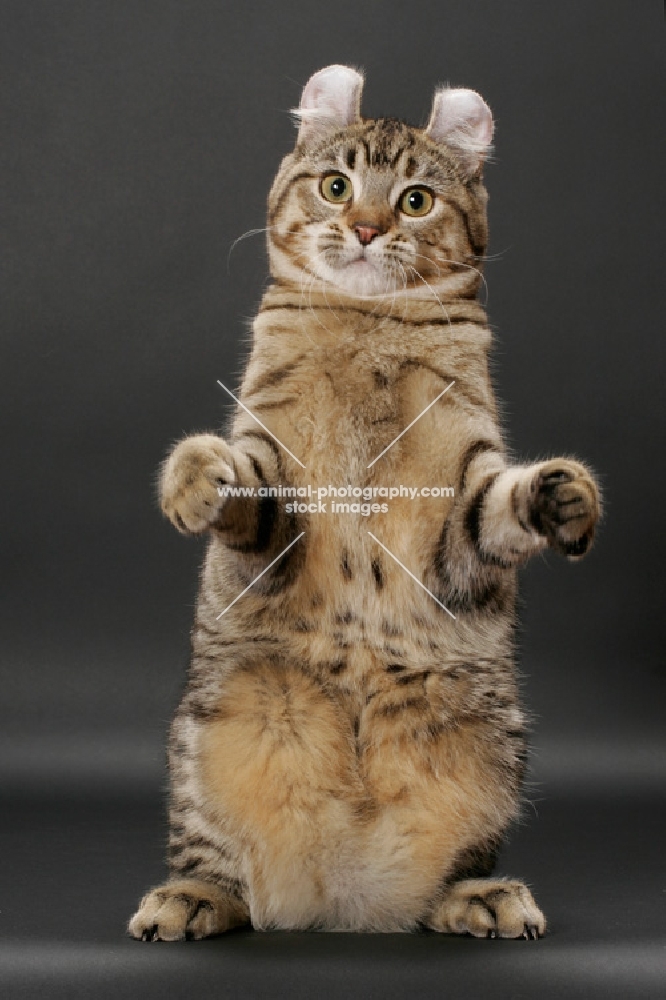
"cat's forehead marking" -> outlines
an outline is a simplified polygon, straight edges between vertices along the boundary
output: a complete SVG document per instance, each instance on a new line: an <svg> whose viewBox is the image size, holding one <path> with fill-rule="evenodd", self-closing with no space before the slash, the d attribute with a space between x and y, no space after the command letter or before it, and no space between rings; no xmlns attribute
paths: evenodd
<svg viewBox="0 0 666 1000"><path fill-rule="evenodd" d="M433 148L431 143L424 139L420 131L396 119L368 120L349 127L331 136L319 146L310 152L310 157L320 169L340 169L346 172L354 171L360 178L365 174L400 174L406 178L435 183L451 179L453 171L443 150Z"/></svg>
<svg viewBox="0 0 666 1000"><path fill-rule="evenodd" d="M351 159L350 167L361 162L368 166L393 169L404 152L414 147L416 140L415 132L403 123L393 119L377 119L353 125L342 131L335 134L313 151L316 156L336 158L343 148L346 156Z"/></svg>

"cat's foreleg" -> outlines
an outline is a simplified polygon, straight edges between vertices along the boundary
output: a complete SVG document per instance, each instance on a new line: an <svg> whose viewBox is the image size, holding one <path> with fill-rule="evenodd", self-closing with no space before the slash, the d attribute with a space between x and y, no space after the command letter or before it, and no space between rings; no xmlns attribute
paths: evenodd
<svg viewBox="0 0 666 1000"><path fill-rule="evenodd" d="M481 561L495 560L509 565L518 564L545 547L551 547L571 560L581 558L591 547L600 513L599 489L590 471L580 462L567 458L558 458L525 466L501 466L492 470L493 459L491 455L485 465L481 462L470 476L465 498L463 525L468 541L474 546Z"/></svg>

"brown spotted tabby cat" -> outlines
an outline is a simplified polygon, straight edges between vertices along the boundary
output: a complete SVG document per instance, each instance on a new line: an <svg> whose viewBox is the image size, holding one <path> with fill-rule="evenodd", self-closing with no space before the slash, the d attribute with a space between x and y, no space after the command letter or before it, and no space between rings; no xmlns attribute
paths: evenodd
<svg viewBox="0 0 666 1000"><path fill-rule="evenodd" d="M256 928L385 931L433 930L482 936L537 937L545 932L546 920L523 882L489 878L503 833L519 813L526 731L513 669L516 568L549 545L573 561L589 550L599 513L599 493L589 470L569 457L518 466L507 457L488 371L491 334L477 297L487 242L486 196L480 173L494 130L490 110L476 92L439 89L424 130L391 119L365 120L359 114L362 77L352 69L333 65L313 75L301 96L297 147L282 163L269 196L268 237L272 282L261 302L240 398L256 419L239 406L228 440L211 433L186 438L173 449L162 470L161 497L164 512L183 533L210 533L192 637L193 652L188 686L173 723L170 745L170 879L145 895L128 927L132 936L146 940L201 938L247 922ZM454 486L455 496L398 498L367 516L339 513L293 514L280 497L224 498L218 486Z"/></svg>

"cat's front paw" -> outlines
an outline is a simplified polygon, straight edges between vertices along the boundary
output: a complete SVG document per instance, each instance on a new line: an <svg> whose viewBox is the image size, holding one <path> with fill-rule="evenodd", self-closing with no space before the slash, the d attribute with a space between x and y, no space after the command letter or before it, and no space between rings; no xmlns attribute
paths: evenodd
<svg viewBox="0 0 666 1000"><path fill-rule="evenodd" d="M132 937L145 941L176 941L186 939L199 939L224 932L234 926L248 921L249 915L245 904L228 896L224 891L214 884L200 881L183 879L166 884L147 893L141 901L138 910L129 921L128 930Z"/></svg>
<svg viewBox="0 0 666 1000"><path fill-rule="evenodd" d="M203 434L187 438L179 443L171 453L163 466L160 485L160 497L162 510L179 531L188 534L199 533L209 528L219 516L226 499L218 493L220 487L235 484L235 477L231 449L223 439L211 434Z"/></svg>
<svg viewBox="0 0 666 1000"><path fill-rule="evenodd" d="M529 522L538 533L546 537L550 546L572 560L580 559L591 547L600 513L600 500L598 487L587 469L579 463L568 459L556 459L540 464L530 483L529 496Z"/></svg>

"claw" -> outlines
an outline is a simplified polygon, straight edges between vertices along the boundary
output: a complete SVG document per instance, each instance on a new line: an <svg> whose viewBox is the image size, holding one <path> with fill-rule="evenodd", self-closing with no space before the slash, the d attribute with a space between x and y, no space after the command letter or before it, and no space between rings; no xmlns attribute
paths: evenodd
<svg viewBox="0 0 666 1000"><path fill-rule="evenodd" d="M567 556L574 557L585 554L588 548L590 540L590 535L587 534L582 536L579 540L564 545L564 551Z"/></svg>

